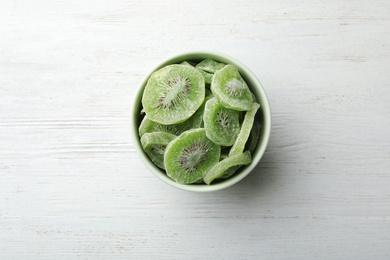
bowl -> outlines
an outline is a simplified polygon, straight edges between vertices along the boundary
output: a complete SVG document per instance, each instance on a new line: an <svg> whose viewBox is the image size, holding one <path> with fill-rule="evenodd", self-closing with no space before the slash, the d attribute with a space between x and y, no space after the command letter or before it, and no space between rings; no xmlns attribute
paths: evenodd
<svg viewBox="0 0 390 260"><path fill-rule="evenodd" d="M237 183L248 175L256 166L260 161L267 147L269 141L271 129L271 114L270 105L265 90L255 75L242 63L238 60L225 54L213 51L194 51L192 52L180 53L163 61L159 64L150 70L141 82L135 92L132 105L131 118L131 134L133 141L134 147L140 158L149 170L153 174L162 181L172 186L183 190L197 192L205 192L221 190L231 186ZM142 116L140 112L142 108L141 102L144 89L151 74L158 69L170 64L176 64L185 61L199 61L208 58L224 63L235 65L257 99L259 104L261 105L257 113L261 121L261 129L260 138L257 146L252 154L252 162L248 165L242 167L231 177L225 180L209 184L182 184L178 183L172 179L162 170L155 166L143 150L139 137L138 130Z"/></svg>

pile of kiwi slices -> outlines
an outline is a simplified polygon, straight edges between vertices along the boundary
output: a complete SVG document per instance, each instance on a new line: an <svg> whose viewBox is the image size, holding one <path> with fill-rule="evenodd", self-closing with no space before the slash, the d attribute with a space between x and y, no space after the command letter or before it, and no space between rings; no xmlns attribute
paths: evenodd
<svg viewBox="0 0 390 260"><path fill-rule="evenodd" d="M141 121L139 127L139 134L142 146L146 154L155 165L165 171L167 175L175 181L182 184L210 184L233 176L241 166L251 164L251 154L255 149L259 140L260 132L260 122L255 118L260 106L247 84L234 65L222 63L212 59L205 59L197 62L191 61L184 61L179 64L166 65L152 73L147 82L142 97Z"/></svg>

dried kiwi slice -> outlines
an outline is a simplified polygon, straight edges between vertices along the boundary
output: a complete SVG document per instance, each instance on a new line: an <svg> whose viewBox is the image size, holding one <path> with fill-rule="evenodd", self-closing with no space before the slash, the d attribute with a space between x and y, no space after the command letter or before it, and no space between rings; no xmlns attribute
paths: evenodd
<svg viewBox="0 0 390 260"><path fill-rule="evenodd" d="M256 120L256 116L249 136L245 146L245 149L250 151L253 155L253 153L255 150L259 141L260 135L261 127L260 123Z"/></svg>
<svg viewBox="0 0 390 260"><path fill-rule="evenodd" d="M202 75L204 78L206 84L211 84L212 78L213 76L214 75L203 70L196 68ZM188 61L184 61L179 64L190 66L193 66L194 68L195 65Z"/></svg>
<svg viewBox="0 0 390 260"><path fill-rule="evenodd" d="M178 124L164 125L150 120L146 115L142 120L139 127L139 135L140 137L144 135L145 133L158 132L165 132L170 133L177 136L179 135L186 130L190 129L191 125L186 122L188 121Z"/></svg>
<svg viewBox="0 0 390 260"><path fill-rule="evenodd" d="M203 103L201 106L190 118L183 122L178 124L174 124L166 125L155 122L150 120L146 115L142 120L138 129L140 138L143 134L153 132L165 132L173 134L177 136L183 132L190 129L196 128L203 127L203 115L205 106L205 102L213 96L210 90L206 89L205 92L205 98Z"/></svg>
<svg viewBox="0 0 390 260"><path fill-rule="evenodd" d="M216 98L212 98L206 102L204 116L204 127L206 132L206 136L215 143L224 146L230 146L234 143L236 138L240 131L239 116L239 111L234 110L224 107Z"/></svg>
<svg viewBox="0 0 390 260"><path fill-rule="evenodd" d="M211 90L213 93L225 107L240 111L247 111L251 109L253 101L251 92L246 83L241 76L239 72L235 66L228 64L224 68L217 71L214 75L211 85Z"/></svg>
<svg viewBox="0 0 390 260"><path fill-rule="evenodd" d="M252 128L256 113L260 106L257 102L253 102L252 108L251 110L246 112L243 122L241 126L241 129L238 136L235 141L229 153L229 157L230 156L242 153L244 151L245 145L249 137Z"/></svg>
<svg viewBox="0 0 390 260"><path fill-rule="evenodd" d="M226 179L230 177L235 174L237 170L243 166L241 165L235 165L237 166L233 166L228 169L221 175L216 179ZM221 161L227 158L229 156L226 154L222 154L222 152L221 150L221 154L220 161Z"/></svg>
<svg viewBox="0 0 390 260"><path fill-rule="evenodd" d="M168 145L165 152L164 159L165 167L167 175L177 182L183 184L189 184L194 183L202 179L211 167L219 161L221 148L220 146L214 143L206 137L205 129L201 128L193 129L184 132L178 137L171 141Z"/></svg>
<svg viewBox="0 0 390 260"><path fill-rule="evenodd" d="M209 58L208 58L199 62L195 67L202 70L213 74L217 71L223 68L226 64L219 62Z"/></svg>
<svg viewBox="0 0 390 260"><path fill-rule="evenodd" d="M228 169L219 177L217 178L220 179L226 179L232 176L236 173L238 169L242 167L242 165L235 165L237 166L233 166Z"/></svg>
<svg viewBox="0 0 390 260"><path fill-rule="evenodd" d="M235 167L241 165L246 165L250 163L251 161L251 155L249 151L245 151L244 153L240 153L232 156L229 156L216 164L209 170L203 179L206 184L209 184L214 180L220 177L228 170L233 167Z"/></svg>
<svg viewBox="0 0 390 260"><path fill-rule="evenodd" d="M203 103L205 95L205 85L204 78L198 70L191 66L176 64L172 64L159 69L151 74L143 93L142 101L143 109L150 120L154 121L161 124L175 124L180 123L190 118L201 105Z"/></svg>
<svg viewBox="0 0 390 260"><path fill-rule="evenodd" d="M141 140L141 144L145 152L155 165L162 169L165 169L164 164L164 155L166 147L176 136L172 134L164 132L153 132L151 133L146 133L142 135Z"/></svg>
<svg viewBox="0 0 390 260"><path fill-rule="evenodd" d="M193 67L197 64L191 61L190 61L185 60L180 63L180 64L184 65L193 66Z"/></svg>

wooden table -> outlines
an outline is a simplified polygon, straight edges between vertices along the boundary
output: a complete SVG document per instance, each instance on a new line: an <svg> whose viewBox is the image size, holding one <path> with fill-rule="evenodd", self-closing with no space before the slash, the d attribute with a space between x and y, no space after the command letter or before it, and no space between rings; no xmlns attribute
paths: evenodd
<svg viewBox="0 0 390 260"><path fill-rule="evenodd" d="M385 0L369 1L117 1L101 0L97 1L1 0L0 8L0 259L390 259L390 2ZM163 60L179 53L194 50L214 50L230 55L247 65L259 78L268 94L273 114L273 123L270 144L262 160L251 174L233 187L213 193L199 194L176 189L155 178L146 168L136 153L129 132L131 102L137 86L148 71Z"/></svg>

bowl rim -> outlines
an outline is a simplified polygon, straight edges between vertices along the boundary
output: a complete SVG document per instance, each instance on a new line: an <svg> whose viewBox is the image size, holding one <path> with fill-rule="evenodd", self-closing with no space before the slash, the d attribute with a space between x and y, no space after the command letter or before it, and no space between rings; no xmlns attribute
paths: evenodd
<svg viewBox="0 0 390 260"><path fill-rule="evenodd" d="M200 50L192 51L182 52L167 58L152 68L143 78L136 88L132 99L131 114L131 136L136 151L140 158L148 169L158 178L162 181L172 186L182 190L196 192L207 192L221 190L233 185L245 178L256 166L260 161L265 152L269 142L271 132L272 116L271 109L268 97L260 81L250 69L240 61L224 53L216 51ZM232 177L218 183L209 185L205 184L181 184L176 182L166 175L163 171L153 164L143 150L140 141L138 131L141 106L141 100L146 83L152 73L158 69L164 66L186 60L204 59L205 58L211 58L221 62L228 63L235 65L244 79L251 82L253 84L248 84L258 99L261 106L260 108L263 114L262 119L261 141L257 146L255 151L252 155L252 162Z"/></svg>

